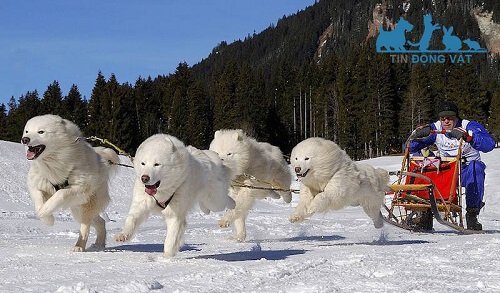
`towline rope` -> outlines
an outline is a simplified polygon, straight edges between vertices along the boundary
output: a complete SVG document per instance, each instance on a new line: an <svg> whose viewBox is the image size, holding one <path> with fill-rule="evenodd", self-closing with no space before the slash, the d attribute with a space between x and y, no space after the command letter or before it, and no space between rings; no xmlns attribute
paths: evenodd
<svg viewBox="0 0 500 293"><path fill-rule="evenodd" d="M249 185L237 180L233 180L231 186L234 187L246 188L262 190L279 191L297 193L301 191L298 189L286 189L274 187L271 183L258 179L254 176L249 174L244 173L238 177L244 177L259 183L265 184L271 187L267 187L259 186ZM133 157L128 153L123 150L108 140L103 138L101 138L94 136L88 137L79 137L78 139L82 138L88 141L98 142L104 145L109 145L119 153L117 154L127 156L133 163ZM112 164L130 168L135 168L131 165L111 162L109 163Z"/></svg>
<svg viewBox="0 0 500 293"><path fill-rule="evenodd" d="M264 184L268 185L271 187L266 187L250 185L244 183L244 182L237 180L233 180L233 184L230 185L233 187L237 187L254 189L263 190L280 191L287 192L298 193L301 191L298 189L286 189L275 187L274 188L273 184L259 179L252 175L244 173L244 174L237 176L240 177L244 177L251 180Z"/></svg>
<svg viewBox="0 0 500 293"><path fill-rule="evenodd" d="M131 160L129 161L133 162L133 157L128 153L123 150L108 140L94 136L90 136L90 137L80 137L82 138L88 141L96 141L104 145L108 145L118 152L118 155L122 155L126 156ZM134 166L125 164L119 163L115 163L110 161L109 163L115 165L131 168Z"/></svg>

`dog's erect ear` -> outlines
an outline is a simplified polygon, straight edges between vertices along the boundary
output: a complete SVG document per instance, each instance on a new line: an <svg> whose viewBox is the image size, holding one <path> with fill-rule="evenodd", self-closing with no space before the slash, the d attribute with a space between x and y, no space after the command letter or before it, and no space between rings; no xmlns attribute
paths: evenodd
<svg viewBox="0 0 500 293"><path fill-rule="evenodd" d="M234 136L235 140L240 141L242 141L245 135L244 133L241 129L237 129L239 130L236 130Z"/></svg>
<svg viewBox="0 0 500 293"><path fill-rule="evenodd" d="M61 119L60 123L62 124L69 134L70 134L76 137L81 137L82 135L82 134L78 126L72 122L66 119Z"/></svg>
<svg viewBox="0 0 500 293"><path fill-rule="evenodd" d="M220 130L217 130L214 135L214 139L216 139L220 136L221 132Z"/></svg>
<svg viewBox="0 0 500 293"><path fill-rule="evenodd" d="M175 153L177 150L177 149L172 139L168 136L165 137L167 141L168 143L169 141L170 149L173 152L171 153Z"/></svg>

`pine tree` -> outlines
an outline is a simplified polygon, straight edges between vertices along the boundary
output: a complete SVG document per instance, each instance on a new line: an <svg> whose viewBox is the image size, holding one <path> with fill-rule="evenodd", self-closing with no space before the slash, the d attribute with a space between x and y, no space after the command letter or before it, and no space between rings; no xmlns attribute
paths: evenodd
<svg viewBox="0 0 500 293"><path fill-rule="evenodd" d="M23 97L22 95L19 99L17 104L13 96L9 103L9 108L10 108L7 121L7 139L11 141L19 141L25 124L30 118L40 115L41 103L38 96L38 92L36 90L32 92L27 92Z"/></svg>
<svg viewBox="0 0 500 293"><path fill-rule="evenodd" d="M20 120L19 119L16 114L17 112L18 104L16 100L12 95L11 97L8 104L9 109L6 120L7 123L5 131L5 140L12 141L19 141L19 136L22 131L20 128L21 126L18 120ZM21 135L22 137L22 132Z"/></svg>
<svg viewBox="0 0 500 293"><path fill-rule="evenodd" d="M105 137L113 141L118 141L118 136L116 132L119 125L119 121L121 113L121 109L120 104L121 97L120 86L114 74L112 74L106 84L104 93L102 97L101 104L102 105L100 114L103 124L101 125L106 128Z"/></svg>
<svg viewBox="0 0 500 293"><path fill-rule="evenodd" d="M338 107L337 124L333 127L337 128L337 143L351 156L355 153L357 148L356 143L357 143L355 135L357 131L356 126L355 115L353 107L354 100L353 95L353 87L354 81L352 75L352 65L348 64L342 64L339 69L336 85L336 95L338 103Z"/></svg>
<svg viewBox="0 0 500 293"><path fill-rule="evenodd" d="M434 109L433 96L430 82L423 65L413 65L411 73L411 78L409 86L405 96L404 95L402 107L400 114L400 129L399 131L402 138L407 138L412 131L418 126L423 124L427 124L433 121L434 117Z"/></svg>
<svg viewBox="0 0 500 293"><path fill-rule="evenodd" d="M187 126L185 122L185 117L188 112L187 103L188 105L187 96L183 93L182 89L178 88L174 93L172 106L171 113L170 129L170 133L178 138L187 144L191 143L188 140L189 136L187 132L188 131Z"/></svg>
<svg viewBox="0 0 500 293"><path fill-rule="evenodd" d="M79 126L83 131L86 127L87 104L82 98L77 86L73 84L67 96L63 100L62 112L66 113L65 118L73 122Z"/></svg>
<svg viewBox="0 0 500 293"><path fill-rule="evenodd" d="M99 71L96 80L88 105L88 123L85 132L87 135L91 135L100 137L104 138L105 134L105 126L102 122L103 120L101 108L103 107L103 97L105 90L106 85L106 81L101 71Z"/></svg>
<svg viewBox="0 0 500 293"><path fill-rule="evenodd" d="M113 120L111 132L111 136L113 140L120 148L128 153L132 153L137 148L141 141L138 140L139 135L138 134L137 124L135 120L134 110L135 110L133 106L134 102L133 89L128 83L117 87L113 95L112 121Z"/></svg>
<svg viewBox="0 0 500 293"><path fill-rule="evenodd" d="M264 93L264 84L259 81L258 74L254 73L251 67L244 63L239 69L237 77L235 78L236 86L234 96L236 101L238 101L239 108L236 109L240 118L240 122L234 127L241 128L249 134L259 140L267 140L269 133L265 123L269 106ZM277 91L275 89L273 103L275 108L277 103Z"/></svg>
<svg viewBox="0 0 500 293"><path fill-rule="evenodd" d="M41 112L47 114L51 114L58 115L63 117L67 117L69 113L63 113L62 100L62 94L61 89L58 82L54 81L53 83L49 85L46 91L44 92L43 97L41 104Z"/></svg>
<svg viewBox="0 0 500 293"><path fill-rule="evenodd" d="M6 140L7 138L7 110L5 104L1 103L3 104L0 104L0 140Z"/></svg>
<svg viewBox="0 0 500 293"><path fill-rule="evenodd" d="M299 106L300 82L297 77L297 68L293 66L286 60L282 60L275 68L276 73L272 75L268 85L266 87L265 70L263 67L259 67L254 78L257 88L263 87L267 90L253 103L255 108L254 112L259 115L263 115L267 113L267 123L264 129L268 136L263 138L271 143L278 146L285 152L298 143L301 126L298 118L299 112ZM261 120L260 116L254 119ZM272 123L278 124L274 127ZM261 137L265 134L259 133ZM262 129L262 125L257 128Z"/></svg>
<svg viewBox="0 0 500 293"><path fill-rule="evenodd" d="M388 153L390 148L398 148L399 142L397 136L395 135L397 128L397 116L394 107L398 104L395 86L395 78L389 61L387 56L377 56L377 58L373 58L374 62L370 65L371 79L371 86L370 95L373 96L373 105L375 109L373 122L376 124L371 126L375 128L374 144L376 151L372 155L380 156Z"/></svg>
<svg viewBox="0 0 500 293"><path fill-rule="evenodd" d="M487 109L487 104L488 102L486 98L481 92L481 83L472 64L464 64L460 65L454 64L453 68L450 65L450 71L446 88L447 96L451 100L456 102L459 108L460 115L467 119L476 120L485 124L488 116Z"/></svg>
<svg viewBox="0 0 500 293"><path fill-rule="evenodd" d="M212 128L210 124L210 106L208 98L203 89L201 82L197 81L190 86L187 93L189 114L187 118L187 128L189 131L189 138L188 140L190 144L198 148L204 149L208 148L212 135Z"/></svg>
<svg viewBox="0 0 500 293"><path fill-rule="evenodd" d="M240 123L238 111L241 109L240 102L236 97L236 83L234 77L238 75L237 67L235 63L230 63L225 67L224 71L218 79L216 83L215 94L214 117L214 130L222 129L239 128Z"/></svg>
<svg viewBox="0 0 500 293"><path fill-rule="evenodd" d="M145 80L140 78L135 82L134 93L135 100L133 105L134 109L135 120L137 124L137 128L142 141L154 134L161 132L163 128L165 132L169 132L168 123L168 116L166 113L162 121L162 112L166 107L162 110L159 106L164 104L155 89L155 84L151 78Z"/></svg>
<svg viewBox="0 0 500 293"><path fill-rule="evenodd" d="M186 120L186 116L189 116L189 111L188 106L190 103L188 94L188 90L192 82L191 75L188 65L185 63L180 63L177 68L173 78L172 84L175 89L172 102L170 121L170 133L175 136L187 144L190 144L189 138L191 137Z"/></svg>
<svg viewBox="0 0 500 293"><path fill-rule="evenodd" d="M499 142L500 140L500 87L493 93L491 102L490 115L488 121L488 130L496 141Z"/></svg>

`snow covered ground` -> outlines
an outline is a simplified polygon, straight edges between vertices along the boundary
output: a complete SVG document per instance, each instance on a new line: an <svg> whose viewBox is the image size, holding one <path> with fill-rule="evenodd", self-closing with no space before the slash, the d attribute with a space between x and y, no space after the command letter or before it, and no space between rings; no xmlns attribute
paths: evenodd
<svg viewBox="0 0 500 293"><path fill-rule="evenodd" d="M265 200L258 203L248 218L248 242L238 244L227 238L232 234L231 229L218 229L216 222L221 213L207 216L195 209L189 217L184 246L175 258L167 259L162 256L166 226L158 216L151 217L139 230L134 241L125 245L113 242L112 237L121 227L127 214L132 190L133 170L121 167L112 181L112 202L107 211L111 221L107 223L108 237L107 249L102 252L73 253L70 249L76 241L79 226L67 211L59 211L54 227L45 226L36 218L26 186L26 176L29 166L25 158L25 149L20 144L0 141L0 292L257 292L500 292L500 184L500 149L482 156L487 165L486 206L479 218L485 228L494 232L489 234L459 235L435 222L436 233L429 234L408 232L388 225L378 231L358 206L320 215L300 224L290 224L287 219L299 199L296 195L291 204L273 200ZM398 170L402 157L384 157L367 161L372 165L390 170ZM92 230L89 243L93 243L95 235Z"/></svg>

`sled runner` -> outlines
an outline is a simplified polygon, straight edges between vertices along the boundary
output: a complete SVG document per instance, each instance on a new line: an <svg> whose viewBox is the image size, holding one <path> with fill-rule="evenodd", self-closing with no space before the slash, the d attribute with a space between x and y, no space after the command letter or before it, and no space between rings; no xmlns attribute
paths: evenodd
<svg viewBox="0 0 500 293"><path fill-rule="evenodd" d="M400 172L390 173L397 176L397 181L390 186L389 199L384 203L382 213L386 222L404 229L415 231L431 231L434 218L441 224L451 228L460 233L473 233L478 231L471 231L464 228L462 209L462 200L463 196L460 179L461 165L461 151L462 140L460 144L459 151L456 157L449 157L411 156L409 149L409 139L405 151Z"/></svg>

